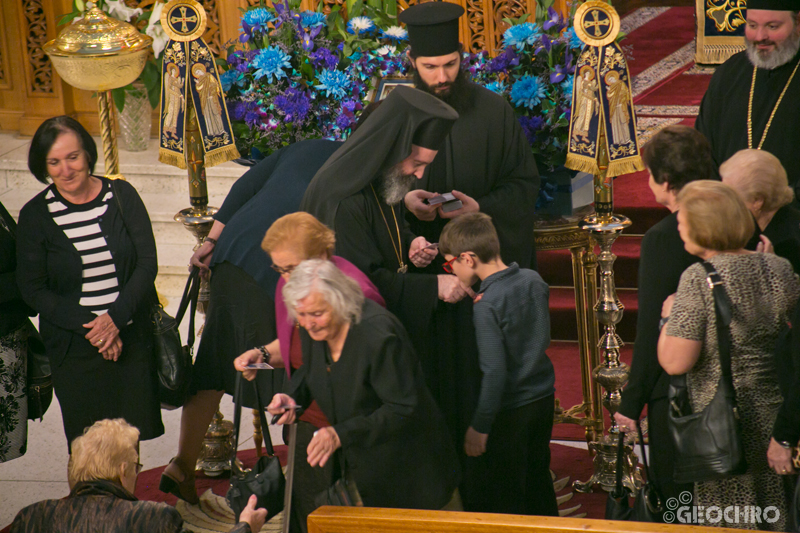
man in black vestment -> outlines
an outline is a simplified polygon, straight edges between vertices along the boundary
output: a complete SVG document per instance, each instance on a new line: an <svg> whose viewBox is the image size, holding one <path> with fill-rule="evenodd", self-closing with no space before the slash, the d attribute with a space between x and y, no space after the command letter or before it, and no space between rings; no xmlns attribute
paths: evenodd
<svg viewBox="0 0 800 533"><path fill-rule="evenodd" d="M436 96L452 106L459 113L459 117L425 176L417 184L417 189L406 196L405 203L412 214L409 218L412 231L436 243L443 227L450 219L467 212L480 211L490 215L498 233L504 263L516 262L522 267L536 267L533 234L535 206L540 180L531 148L511 107L504 98L468 79L469 71L461 68L461 53L463 49L458 37L458 21L464 10L461 6L446 2L425 2L410 7L399 15L399 20L407 25L411 45L409 55L414 68L415 86ZM450 192L464 203L461 209L447 212L425 203L425 199Z"/></svg>
<svg viewBox="0 0 800 533"><path fill-rule="evenodd" d="M747 148L763 149L778 157L788 174L789 185L794 188L797 195L800 178L800 167L797 163L797 148L800 143L800 75L797 71L800 64L800 0L747 0L746 50L734 55L716 70L702 102L696 126L710 141L715 162L719 166L739 150Z"/></svg>

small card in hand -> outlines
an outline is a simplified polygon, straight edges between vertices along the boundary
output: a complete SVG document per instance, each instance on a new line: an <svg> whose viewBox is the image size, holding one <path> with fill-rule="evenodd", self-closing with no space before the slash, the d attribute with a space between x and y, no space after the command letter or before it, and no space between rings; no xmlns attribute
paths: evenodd
<svg viewBox="0 0 800 533"><path fill-rule="evenodd" d="M258 370L263 369L273 369L275 368L266 363L254 363L245 367L245 368L250 369L254 369Z"/></svg>

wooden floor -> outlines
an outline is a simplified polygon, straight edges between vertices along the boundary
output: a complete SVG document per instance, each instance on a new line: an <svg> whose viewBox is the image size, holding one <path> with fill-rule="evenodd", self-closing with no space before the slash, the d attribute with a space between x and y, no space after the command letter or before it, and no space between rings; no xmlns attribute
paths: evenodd
<svg viewBox="0 0 800 533"><path fill-rule="evenodd" d="M672 6L694 6L695 4L694 0L621 0L612 0L612 5L621 16L635 9L643 7Z"/></svg>

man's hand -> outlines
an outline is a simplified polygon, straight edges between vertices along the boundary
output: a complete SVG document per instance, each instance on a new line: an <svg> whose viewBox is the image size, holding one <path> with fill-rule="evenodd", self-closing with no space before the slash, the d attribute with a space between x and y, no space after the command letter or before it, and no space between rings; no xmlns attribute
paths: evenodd
<svg viewBox="0 0 800 533"><path fill-rule="evenodd" d="M760 241L757 245L756 252L775 254L774 248L772 243L769 238L765 235L761 234L759 237Z"/></svg>
<svg viewBox="0 0 800 533"><path fill-rule="evenodd" d="M455 303L461 300L467 293L463 285L456 276L447 274L440 274L438 277L438 298L448 303Z"/></svg>
<svg viewBox="0 0 800 533"><path fill-rule="evenodd" d="M120 338L118 336L110 343L107 342L103 344L104 348L99 350L102 357L107 360L116 361L119 359L122 350L123 344Z"/></svg>
<svg viewBox="0 0 800 533"><path fill-rule="evenodd" d="M447 219L454 218L461 215L472 212L479 212L480 207L477 201L471 197L453 189L452 193L454 197L462 202L462 207L456 210L444 213L440 205L438 208L439 217Z"/></svg>
<svg viewBox="0 0 800 533"><path fill-rule="evenodd" d="M204 241L200 247L195 251L190 260L189 270L191 271L193 267L199 268L201 277L207 278L210 271L209 265L213 255L215 244L209 241Z"/></svg>
<svg viewBox="0 0 800 533"><path fill-rule="evenodd" d="M116 360L113 356L107 356L104 352L108 352L118 339L119 331L108 313L104 313L83 326L90 331L84 336L91 344L97 348L104 358ZM120 353L122 345L120 340L118 347ZM115 353L118 358L119 353Z"/></svg>
<svg viewBox="0 0 800 533"><path fill-rule="evenodd" d="M234 366L235 370L242 372L244 378L249 381L253 381L257 374L257 369L251 369L245 368L249 365L263 362L263 356L260 350L256 348L253 348L243 353L234 360Z"/></svg>
<svg viewBox="0 0 800 533"><path fill-rule="evenodd" d="M473 457L477 457L486 452L486 445L488 438L488 434L479 433L471 427L469 427L465 436L465 452L467 456Z"/></svg>
<svg viewBox="0 0 800 533"><path fill-rule="evenodd" d="M625 416L618 412L614 413L614 418L620 430L625 433L636 431L636 421Z"/></svg>
<svg viewBox="0 0 800 533"><path fill-rule="evenodd" d="M330 457L337 449L341 447L341 442L338 435L333 427L328 426L317 430L314 435L307 448L307 459L310 466L317 466L324 467Z"/></svg>
<svg viewBox="0 0 800 533"><path fill-rule="evenodd" d="M250 525L251 533L258 533L263 526L266 520L267 510L263 508L259 509L256 509L257 502L257 498L255 494L252 494L249 499L247 505L240 514L239 521L242 522L246 522Z"/></svg>
<svg viewBox="0 0 800 533"><path fill-rule="evenodd" d="M768 446L767 457L769 466L779 475L785 475L794 473L792 461L792 452L791 448L786 448L782 446L773 438L771 438Z"/></svg>
<svg viewBox="0 0 800 533"><path fill-rule="evenodd" d="M268 412L273 415L284 415L276 422L279 424L292 424L295 420L296 410L294 407L297 405L293 398L286 394L282 393L278 393L273 398L273 399L267 407ZM285 408L282 406L288 406L293 408Z"/></svg>
<svg viewBox="0 0 800 533"><path fill-rule="evenodd" d="M419 220L426 221L431 221L435 219L437 215L437 206L431 206L423 202L423 200L435 197L439 193L425 191L420 189L408 192L404 198L404 202L408 210L416 216Z"/></svg>
<svg viewBox="0 0 800 533"><path fill-rule="evenodd" d="M431 244L423 237L421 236L414 239L411 243L409 250L409 259L416 267L421 268L428 266L438 253L438 247L427 247Z"/></svg>

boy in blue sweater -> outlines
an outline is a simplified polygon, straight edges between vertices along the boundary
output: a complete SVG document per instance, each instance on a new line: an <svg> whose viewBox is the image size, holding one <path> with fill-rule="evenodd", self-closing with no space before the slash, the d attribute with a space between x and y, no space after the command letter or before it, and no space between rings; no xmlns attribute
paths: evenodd
<svg viewBox="0 0 800 533"><path fill-rule="evenodd" d="M466 508L476 511L536 515L558 516L556 498L549 469L550 457L549 444L553 426L555 379L553 366L545 352L551 340L548 305L549 288L536 271L520 268L515 262L505 266L501 258L498 236L489 215L477 212L459 216L448 223L441 233L439 247L446 261L445 271L455 274L467 287L481 281L473 312L482 378L478 404L465 437L466 462L461 494Z"/></svg>

